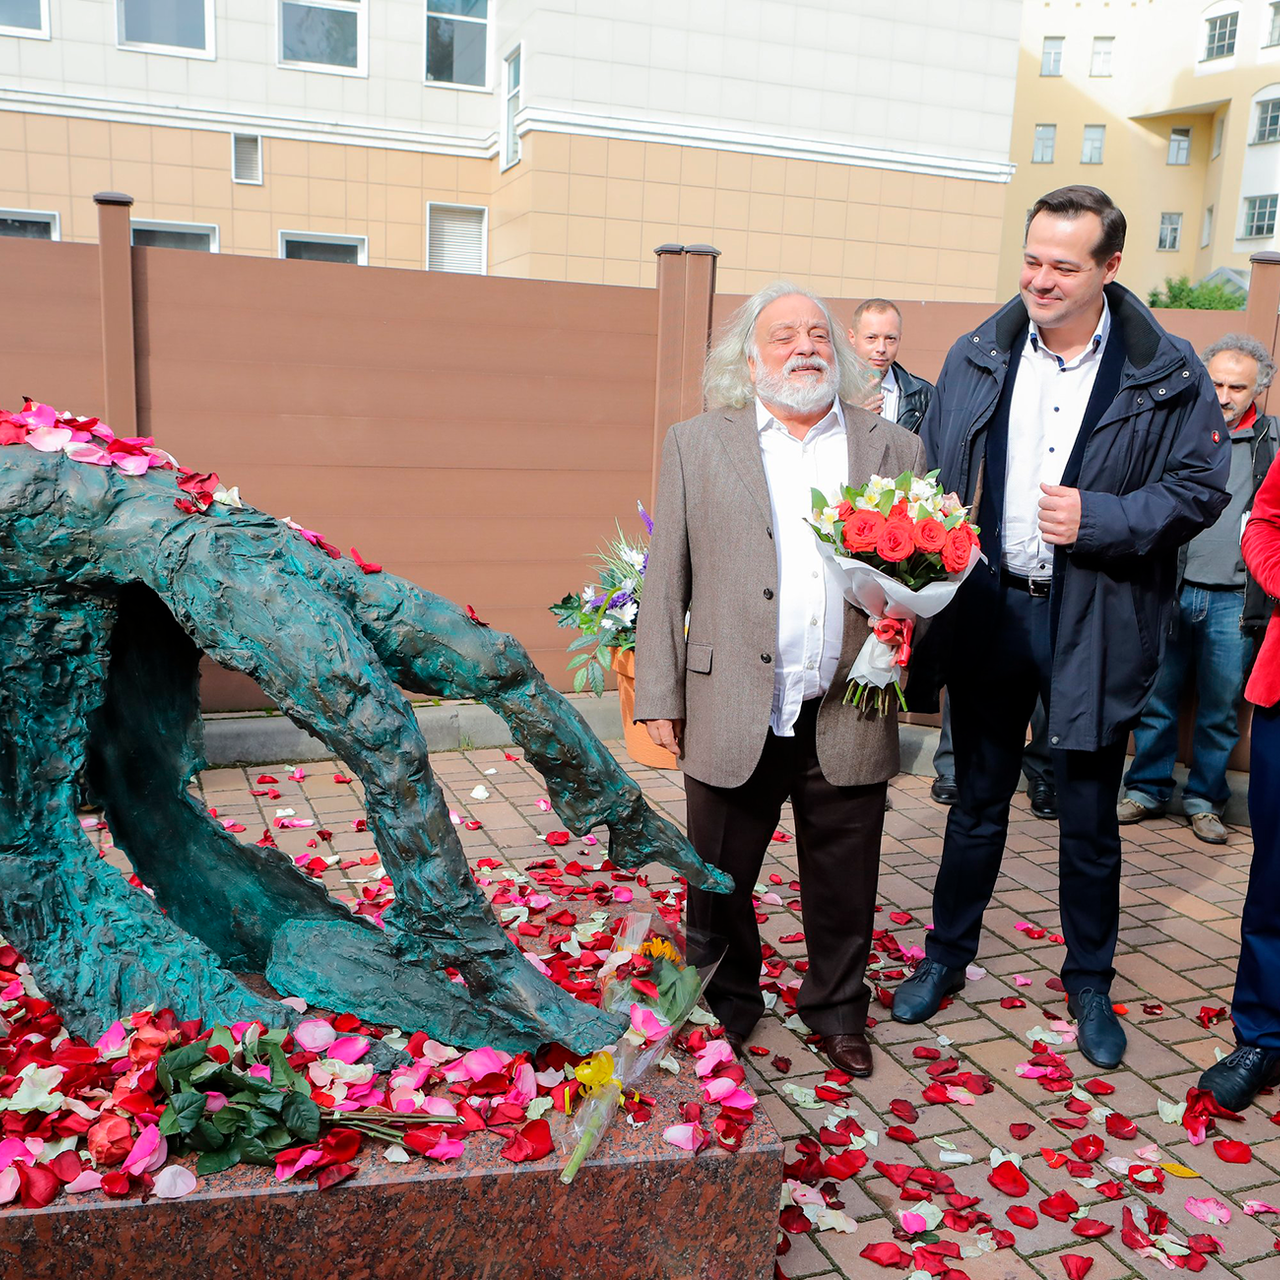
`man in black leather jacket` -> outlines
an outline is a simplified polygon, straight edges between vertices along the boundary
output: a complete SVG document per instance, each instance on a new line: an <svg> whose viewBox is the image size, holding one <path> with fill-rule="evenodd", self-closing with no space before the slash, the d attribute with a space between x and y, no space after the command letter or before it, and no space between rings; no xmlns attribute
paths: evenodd
<svg viewBox="0 0 1280 1280"><path fill-rule="evenodd" d="M913 432L917 433L934 391L933 384L908 372L896 359L902 332L902 317L897 305L888 299L874 298L862 302L855 311L848 334L855 351L880 377L875 391L862 406Z"/></svg>

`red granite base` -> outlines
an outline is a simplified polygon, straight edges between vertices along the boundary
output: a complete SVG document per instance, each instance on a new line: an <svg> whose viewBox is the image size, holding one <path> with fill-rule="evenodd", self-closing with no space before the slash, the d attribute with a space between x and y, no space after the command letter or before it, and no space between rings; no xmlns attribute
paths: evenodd
<svg viewBox="0 0 1280 1280"><path fill-rule="evenodd" d="M43 1210L0 1209L0 1276L5 1280L117 1280L214 1280L251 1276L261 1280L578 1280L767 1280L772 1274L783 1146L762 1108L738 1153L708 1149L695 1158L661 1141L662 1128L677 1121L680 1103L698 1093L688 1063L679 1077L645 1081L658 1100L651 1123L632 1130L621 1116L570 1188L560 1184L561 1154L517 1166L501 1159L499 1135L471 1135L465 1156L444 1166L414 1158L408 1165L385 1161L381 1142L367 1141L357 1176L323 1193L308 1182L278 1184L271 1170L244 1167L202 1180L198 1190L180 1201L111 1201L95 1192L59 1199Z"/></svg>

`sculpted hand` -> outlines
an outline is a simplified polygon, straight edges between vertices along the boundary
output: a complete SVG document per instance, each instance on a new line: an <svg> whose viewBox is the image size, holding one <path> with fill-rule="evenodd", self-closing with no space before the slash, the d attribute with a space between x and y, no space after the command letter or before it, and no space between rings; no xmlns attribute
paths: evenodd
<svg viewBox="0 0 1280 1280"><path fill-rule="evenodd" d="M683 720L658 719L643 721L651 739L656 745L673 753L678 757L682 754L681 745L683 730Z"/></svg>
<svg viewBox="0 0 1280 1280"><path fill-rule="evenodd" d="M1081 520L1081 499L1079 490L1058 485L1041 484L1043 495L1039 503L1039 524L1041 535L1046 543L1053 545L1072 546L1078 538Z"/></svg>
<svg viewBox="0 0 1280 1280"><path fill-rule="evenodd" d="M867 396L862 403L861 407L879 415L883 407L884 401L884 393L882 389L878 387L875 391Z"/></svg>

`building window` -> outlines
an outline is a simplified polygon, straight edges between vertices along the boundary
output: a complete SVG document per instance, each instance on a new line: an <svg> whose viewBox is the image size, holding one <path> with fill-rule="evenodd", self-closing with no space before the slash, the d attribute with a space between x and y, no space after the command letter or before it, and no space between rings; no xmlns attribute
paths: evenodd
<svg viewBox="0 0 1280 1280"><path fill-rule="evenodd" d="M1056 134L1056 125L1050 124L1039 124L1035 126L1032 163L1053 163Z"/></svg>
<svg viewBox="0 0 1280 1280"><path fill-rule="evenodd" d="M1211 205L1206 208L1202 225L1202 231L1200 243L1201 248L1208 247L1212 236L1214 206Z"/></svg>
<svg viewBox="0 0 1280 1280"><path fill-rule="evenodd" d="M427 270L485 274L487 266L487 207L446 205L430 203L427 212Z"/></svg>
<svg viewBox="0 0 1280 1280"><path fill-rule="evenodd" d="M1085 125L1083 133L1083 140L1081 156L1081 164L1103 164L1103 159L1105 136L1105 125Z"/></svg>
<svg viewBox="0 0 1280 1280"><path fill-rule="evenodd" d="M280 231L280 257L287 259L363 265L367 265L367 237L334 235L304 232Z"/></svg>
<svg viewBox="0 0 1280 1280"><path fill-rule="evenodd" d="M218 229L217 225L144 221L133 221L132 226L132 245L139 247L154 247L213 252L218 251Z"/></svg>
<svg viewBox="0 0 1280 1280"><path fill-rule="evenodd" d="M49 0L0 0L0 34L49 39Z"/></svg>
<svg viewBox="0 0 1280 1280"><path fill-rule="evenodd" d="M1044 37L1042 51L1041 76L1061 76L1062 72L1061 68L1064 43L1064 37Z"/></svg>
<svg viewBox="0 0 1280 1280"><path fill-rule="evenodd" d="M1167 165L1188 165L1189 161L1191 131L1190 127L1171 128L1167 156Z"/></svg>
<svg viewBox="0 0 1280 1280"><path fill-rule="evenodd" d="M1275 193L1263 196L1250 197L1245 200L1245 214L1242 238L1260 238L1273 236L1275 229L1277 205L1280 198Z"/></svg>
<svg viewBox="0 0 1280 1280"><path fill-rule="evenodd" d="M214 25L213 0L117 0L117 43L119 47L146 52L212 58L214 54Z"/></svg>
<svg viewBox="0 0 1280 1280"><path fill-rule="evenodd" d="M24 210L0 209L0 236L45 240L60 240L60 218L58 213Z"/></svg>
<svg viewBox="0 0 1280 1280"><path fill-rule="evenodd" d="M292 0L281 0L279 7L279 61L281 66L351 75L364 75L366 34L366 6L363 0L320 0L301 4Z"/></svg>
<svg viewBox="0 0 1280 1280"><path fill-rule="evenodd" d="M1112 73L1112 53L1114 42L1114 37L1095 37L1093 41L1090 73L1091 77L1110 77Z"/></svg>
<svg viewBox="0 0 1280 1280"><path fill-rule="evenodd" d="M1211 155L1211 159L1217 158L1220 154L1222 149L1225 121L1225 114L1216 119L1213 136Z"/></svg>
<svg viewBox="0 0 1280 1280"><path fill-rule="evenodd" d="M1270 11L1267 37L1264 48L1280 44L1280 3L1273 3L1269 5Z"/></svg>
<svg viewBox="0 0 1280 1280"><path fill-rule="evenodd" d="M484 86L487 82L487 60L488 0L426 0L426 81L430 83Z"/></svg>
<svg viewBox="0 0 1280 1280"><path fill-rule="evenodd" d="M1261 143L1275 141L1280 139L1280 99L1271 99L1259 102L1257 124L1253 143Z"/></svg>
<svg viewBox="0 0 1280 1280"><path fill-rule="evenodd" d="M262 141L260 136L254 135L232 134L233 150L232 176L235 183L260 185L262 181Z"/></svg>
<svg viewBox="0 0 1280 1280"><path fill-rule="evenodd" d="M503 169L508 168L520 160L520 141L516 126L516 117L521 105L521 49L519 45L505 60L505 89L503 151Z"/></svg>
<svg viewBox="0 0 1280 1280"><path fill-rule="evenodd" d="M1164 251L1175 251L1179 249L1182 220L1182 213L1162 213L1161 217L1158 244L1158 249Z"/></svg>
<svg viewBox="0 0 1280 1280"><path fill-rule="evenodd" d="M1204 60L1228 57L1234 54L1238 21L1238 12L1227 14L1207 19L1207 34Z"/></svg>

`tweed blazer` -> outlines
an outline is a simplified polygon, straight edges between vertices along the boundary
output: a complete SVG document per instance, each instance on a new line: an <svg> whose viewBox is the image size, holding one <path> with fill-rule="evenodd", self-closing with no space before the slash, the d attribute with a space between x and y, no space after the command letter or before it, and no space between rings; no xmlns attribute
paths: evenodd
<svg viewBox="0 0 1280 1280"><path fill-rule="evenodd" d="M713 411L671 427L664 441L655 520L637 626L635 719L684 720L682 767L690 776L715 787L736 787L747 781L761 757L772 712L780 601L789 584L779 582L770 500L753 403L743 408ZM897 709L868 720L842 702L850 667L871 629L865 615L846 602L841 656L834 680L820 707L816 730L819 762L827 781L842 786L880 783L899 770ZM857 487L873 474L895 476L908 469L923 475L925 452L918 436L861 408L843 402L849 453L849 482Z"/></svg>

